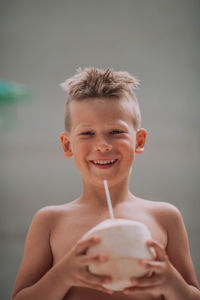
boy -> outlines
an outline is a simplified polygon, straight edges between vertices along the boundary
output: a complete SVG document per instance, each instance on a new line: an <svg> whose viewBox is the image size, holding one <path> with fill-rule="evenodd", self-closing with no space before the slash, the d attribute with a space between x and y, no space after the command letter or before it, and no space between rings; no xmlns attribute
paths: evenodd
<svg viewBox="0 0 200 300"><path fill-rule="evenodd" d="M82 177L83 187L83 194L77 199L64 205L47 207L39 210L34 217L27 237L24 256L16 281L12 298L14 300L30 299L49 300L58 300L65 299L74 300L81 299L92 300L111 299L120 300L131 299L143 300L164 299L168 300L185 299L189 300L200 299L200 292L190 256L187 235L180 213L175 207L167 203L153 202L139 198L130 193L128 186L131 166L135 157L135 153L143 153L146 137L146 130L141 127L141 116L138 102L132 88L138 85L138 81L127 72L115 72L111 70L102 70L95 68L86 68L67 80L63 85L64 89L68 91L68 100L65 107L65 131L60 137L64 153L67 158L73 156L76 165ZM101 264L110 258L101 253L94 255L87 255L86 250L93 245L101 241L97 235L86 239L81 238L88 230L109 217L103 184L105 178L108 182L115 217L139 221L147 225L152 235L152 241L147 242L149 247L154 247L156 254L156 261L140 261L141 265L148 270L150 275L139 279L130 278L130 287L121 292L111 292L101 284L111 282L112 278L94 275L89 272L88 265L93 262Z"/></svg>

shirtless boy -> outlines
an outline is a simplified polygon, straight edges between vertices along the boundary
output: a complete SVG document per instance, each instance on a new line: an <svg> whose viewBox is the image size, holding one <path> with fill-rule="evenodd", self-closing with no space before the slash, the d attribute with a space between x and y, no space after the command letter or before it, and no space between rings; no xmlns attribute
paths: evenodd
<svg viewBox="0 0 200 300"><path fill-rule="evenodd" d="M87 68L83 70L79 69L77 74L66 81L63 86L68 93L68 98L65 109L65 131L60 137L65 157L69 158L73 156L76 165L82 177L83 189L82 195L77 199L68 203L66 190L66 204L58 206L50 206L39 210L34 217L26 240L24 256L16 281L12 297L13 300L59 300L63 299L72 300L82 299L87 300L124 300L128 299L137 300L169 299L174 300L194 300L200 299L200 292L193 265L191 260L187 235L181 215L177 208L169 204L141 199L133 195L128 188L130 169L134 161L135 155L143 152L146 138L146 130L141 127L141 119L139 107L133 88L137 85L138 81L127 72L115 72L111 70L102 70L94 68ZM100 238L96 236L84 239L82 237L87 231L102 221L109 218L103 183L105 178L108 182L115 217L138 221L146 224L152 235L152 241L147 242L149 247L154 247L156 254L156 261L140 261L141 265L148 270L151 275L138 279L130 278L130 287L120 292L111 292L101 285L105 282L112 282L112 277L92 275L88 270L88 265L93 262L102 263L109 259L102 253L93 256L86 254L86 250L93 245L100 242Z"/></svg>

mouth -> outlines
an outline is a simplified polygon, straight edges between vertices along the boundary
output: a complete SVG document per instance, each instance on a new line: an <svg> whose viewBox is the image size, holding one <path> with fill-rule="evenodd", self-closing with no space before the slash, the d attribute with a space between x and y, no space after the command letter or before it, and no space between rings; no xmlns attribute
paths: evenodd
<svg viewBox="0 0 200 300"><path fill-rule="evenodd" d="M119 159L114 159L112 160L92 160L90 161L94 166L98 168L103 169L111 168L118 160Z"/></svg>

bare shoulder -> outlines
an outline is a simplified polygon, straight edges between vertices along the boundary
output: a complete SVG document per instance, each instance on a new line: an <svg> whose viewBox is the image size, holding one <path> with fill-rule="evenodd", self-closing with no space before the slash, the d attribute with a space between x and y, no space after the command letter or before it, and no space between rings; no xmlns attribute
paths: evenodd
<svg viewBox="0 0 200 300"><path fill-rule="evenodd" d="M67 210L72 204L73 201L65 204L57 205L52 205L43 207L39 209L36 213L36 215L41 216L45 216L43 217L53 216Z"/></svg>
<svg viewBox="0 0 200 300"><path fill-rule="evenodd" d="M56 205L46 206L38 210L35 214L33 218L33 221L36 220L41 222L46 225L50 230L53 225L54 225L58 218L62 216L64 214L66 214L71 211L72 208L74 203L73 203L74 201L68 203L60 205Z"/></svg>
<svg viewBox="0 0 200 300"><path fill-rule="evenodd" d="M153 201L141 199L145 208L157 219L161 221L162 221L164 227L172 226L172 222L174 225L174 222L182 222L182 217L180 212L178 208L170 203L164 202Z"/></svg>
<svg viewBox="0 0 200 300"><path fill-rule="evenodd" d="M38 281L52 266L53 258L52 250L50 244L50 237L52 229L54 225L62 213L67 210L67 205L59 205L57 206L49 206L39 209L35 214L31 223L26 239L24 250L24 255L22 261L16 280L13 292L13 297L22 289L32 285Z"/></svg>
<svg viewBox="0 0 200 300"><path fill-rule="evenodd" d="M186 232L182 216L178 208L175 206L171 204L166 202L162 202L146 200L142 199L145 208L156 220L160 222L167 231L168 237L168 243L171 241L169 240L172 236L174 232L174 228L176 228L176 234L181 232L181 236L185 236Z"/></svg>
<svg viewBox="0 0 200 300"><path fill-rule="evenodd" d="M183 277L187 283L192 285L198 287L198 284L190 254L190 250L187 232L185 226L183 218L179 209L175 206L169 203L148 201L145 201L148 208L152 213L157 220L163 225L167 232L167 243L166 252L170 260L173 265Z"/></svg>
<svg viewBox="0 0 200 300"><path fill-rule="evenodd" d="M173 205L167 202L155 201L144 199L139 198L139 201L141 201L145 204L144 205L154 210L156 210L164 212L166 211L167 212L177 210L176 206Z"/></svg>

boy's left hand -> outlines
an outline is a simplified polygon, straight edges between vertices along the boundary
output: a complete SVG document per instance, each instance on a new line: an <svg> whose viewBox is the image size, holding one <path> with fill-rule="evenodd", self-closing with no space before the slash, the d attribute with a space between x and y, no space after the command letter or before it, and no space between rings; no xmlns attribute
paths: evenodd
<svg viewBox="0 0 200 300"><path fill-rule="evenodd" d="M148 241L146 245L150 248L154 247L156 255L155 260L151 261L152 260L140 260L140 264L147 270L149 275L139 278L130 278L131 287L124 289L124 294L132 294L140 292L144 295L144 293L156 297L170 293L170 289L176 288L176 284L177 284L181 276L175 268L171 263L165 251L162 246L160 246L157 242L153 241Z"/></svg>

